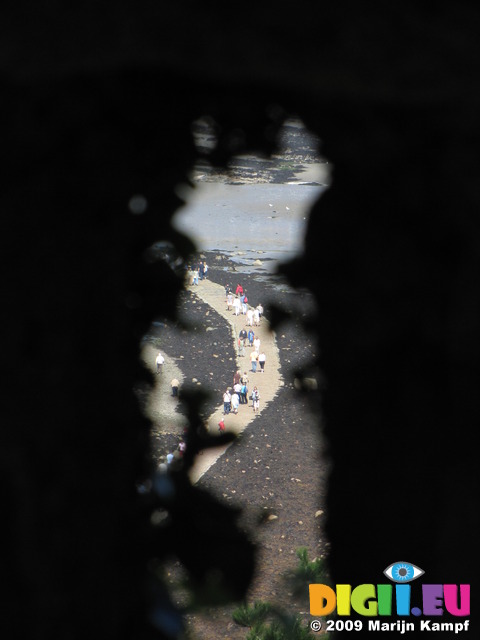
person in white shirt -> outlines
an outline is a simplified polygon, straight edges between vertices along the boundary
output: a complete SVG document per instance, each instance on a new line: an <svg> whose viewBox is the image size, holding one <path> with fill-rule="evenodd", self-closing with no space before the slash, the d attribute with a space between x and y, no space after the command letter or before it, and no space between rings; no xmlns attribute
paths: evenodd
<svg viewBox="0 0 480 640"><path fill-rule="evenodd" d="M254 315L254 311L250 308L249 307L246 314L247 326L253 326Z"/></svg>
<svg viewBox="0 0 480 640"><path fill-rule="evenodd" d="M259 353L260 351L260 338L256 337L253 342L254 349Z"/></svg>
<svg viewBox="0 0 480 640"><path fill-rule="evenodd" d="M234 300L234 311L236 316L238 316L240 312L241 302L240 304L240 299L237 295Z"/></svg>
<svg viewBox="0 0 480 640"><path fill-rule="evenodd" d="M239 400L239 396L237 392L234 392L231 397L231 407L234 414L237 414L238 412Z"/></svg>
<svg viewBox="0 0 480 640"><path fill-rule="evenodd" d="M262 374L263 373L266 359L266 356L264 352L263 351L259 353L258 360L260 366L260 370Z"/></svg>
<svg viewBox="0 0 480 640"><path fill-rule="evenodd" d="M157 354L156 361L156 366L157 374L159 374L161 370L161 368L165 361L165 359L161 353L160 352Z"/></svg>
<svg viewBox="0 0 480 640"><path fill-rule="evenodd" d="M228 389L227 389L224 394L223 396L224 410L223 414L227 416L230 412L231 408L231 395Z"/></svg>
<svg viewBox="0 0 480 640"><path fill-rule="evenodd" d="M258 326L260 322L260 313L258 307L253 310L252 312L252 316L253 324L256 326Z"/></svg>

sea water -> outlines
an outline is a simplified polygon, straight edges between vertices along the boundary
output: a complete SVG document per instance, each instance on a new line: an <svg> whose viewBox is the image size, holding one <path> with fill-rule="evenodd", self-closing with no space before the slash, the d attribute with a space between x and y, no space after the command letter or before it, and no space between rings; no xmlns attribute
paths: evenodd
<svg viewBox="0 0 480 640"><path fill-rule="evenodd" d="M291 259L302 252L310 208L327 188L325 184L306 183L300 180L281 184L267 183L230 184L222 182L197 182L194 188L182 194L188 201L175 215L172 221L174 227L191 238L199 251L220 251L243 267L245 271L274 270L278 262Z"/></svg>

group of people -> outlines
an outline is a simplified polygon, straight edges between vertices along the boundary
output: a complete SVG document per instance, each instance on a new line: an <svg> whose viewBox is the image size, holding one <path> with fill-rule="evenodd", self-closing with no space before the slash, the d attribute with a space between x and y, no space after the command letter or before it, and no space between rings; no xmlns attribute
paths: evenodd
<svg viewBox="0 0 480 640"><path fill-rule="evenodd" d="M240 357L245 356L245 347L247 343L252 349L249 356L251 365L251 373L257 373L257 366L260 366L260 372L263 373L265 369L266 355L264 351L260 348L261 342L259 337L255 335L254 331L251 328L248 332L244 329L241 329L237 340L238 354Z"/></svg>
<svg viewBox="0 0 480 640"><path fill-rule="evenodd" d="M265 371L266 354L261 348L261 339L255 334L254 327L260 326L260 321L263 314L263 308L260 303L254 308L250 306L247 294L242 285L238 284L234 292L228 284L225 288L227 310L233 309L236 316L241 313L246 316L246 324L239 332L237 345L239 356L244 356L247 345L252 349L249 356L251 366L250 373L256 373L259 365L261 374ZM231 387L227 388L223 394L223 415L238 414L240 405L250 405L255 415L259 413L260 399L260 392L255 384L249 396L249 378L246 370L243 374L238 369L233 378L233 383ZM204 260L197 266L189 267L187 273L187 282L191 285L197 285L199 281L207 278L208 266ZM182 438L176 451L167 455L167 464L171 464L175 458L182 458L186 445ZM161 373L165 361L164 357L159 351L156 358L156 365L157 373ZM179 381L174 377L171 382L172 396L178 398ZM220 433L225 430L225 423L223 417L218 424Z"/></svg>
<svg viewBox="0 0 480 640"><path fill-rule="evenodd" d="M231 286L228 283L225 288L227 311L233 310L234 313L237 317L240 313L246 316L246 326L258 326L263 313L263 307L260 303L254 308L250 306L246 291L241 284L238 284L234 292Z"/></svg>
<svg viewBox="0 0 480 640"><path fill-rule="evenodd" d="M240 405L248 405L250 399L252 402L252 407L254 414L258 413L260 396L257 386L253 387L252 393L248 397L248 390L249 378L246 370L243 374L238 369L233 378L233 384L231 388L227 388L223 395L223 415L238 414ZM223 431L225 427L222 420L219 424L220 431Z"/></svg>
<svg viewBox="0 0 480 640"><path fill-rule="evenodd" d="M203 280L207 278L208 270L208 266L206 261L202 261L197 265L193 265L188 267L187 272L187 283L190 285L199 285L199 280Z"/></svg>
<svg viewBox="0 0 480 640"><path fill-rule="evenodd" d="M177 449L173 452L169 452L166 456L166 462L167 464L171 464L174 460L182 458L185 452L186 448L186 443L182 438L178 444Z"/></svg>
<svg viewBox="0 0 480 640"><path fill-rule="evenodd" d="M241 329L237 340L237 349L239 357L245 356L245 348L247 345L254 349L250 352L251 372L254 373L257 371L257 366L260 366L260 370L263 374L266 360L265 352L260 350L260 338L256 336L253 327L259 326L261 318L263 314L263 307L260 303L254 308L248 306L248 299L247 294L242 285L238 283L234 293L230 285L228 283L225 288L227 310L233 307L235 315L239 315L241 309L242 314L246 315L246 325L248 332L245 327Z"/></svg>

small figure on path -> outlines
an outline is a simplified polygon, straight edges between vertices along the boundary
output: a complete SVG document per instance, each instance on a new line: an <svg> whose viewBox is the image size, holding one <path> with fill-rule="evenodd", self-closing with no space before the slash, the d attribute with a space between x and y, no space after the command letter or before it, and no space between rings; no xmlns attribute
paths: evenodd
<svg viewBox="0 0 480 640"><path fill-rule="evenodd" d="M256 373L257 367L258 356L258 352L254 349L250 354L251 368L252 373Z"/></svg>
<svg viewBox="0 0 480 640"><path fill-rule="evenodd" d="M159 351L156 357L156 370L158 375L161 371L162 365L164 364L165 360L164 356L160 353Z"/></svg>
<svg viewBox="0 0 480 640"><path fill-rule="evenodd" d="M237 287L235 293L238 296L242 294L243 293L243 289L242 285L238 284L237 283Z"/></svg>
<svg viewBox="0 0 480 640"><path fill-rule="evenodd" d="M224 394L223 396L224 410L223 414L227 416L230 412L231 408L231 395L228 389L227 389Z"/></svg>
<svg viewBox="0 0 480 640"><path fill-rule="evenodd" d="M253 326L254 318L254 310L252 310L251 308L247 310L246 317L246 322L247 326Z"/></svg>
<svg viewBox="0 0 480 640"><path fill-rule="evenodd" d="M248 336L249 346L253 346L253 342L255 335L253 329L249 329L248 334Z"/></svg>
<svg viewBox="0 0 480 640"><path fill-rule="evenodd" d="M241 386L240 395L240 404L248 404L247 396L248 392L248 389L247 384L242 382Z"/></svg>
<svg viewBox="0 0 480 640"><path fill-rule="evenodd" d="M233 302L235 315L238 316L240 312L240 307L241 305L240 300L240 299L237 295L234 300Z"/></svg>
<svg viewBox="0 0 480 640"><path fill-rule="evenodd" d="M234 375L233 378L233 387L241 381L241 371L239 370L237 370Z"/></svg>
<svg viewBox="0 0 480 640"><path fill-rule="evenodd" d="M225 431L225 424L223 419L222 418L218 424L220 433Z"/></svg>
<svg viewBox="0 0 480 640"><path fill-rule="evenodd" d="M246 295L246 294L241 298L242 308L242 313L244 316L247 312L248 306L248 299Z"/></svg>
<svg viewBox="0 0 480 640"><path fill-rule="evenodd" d="M239 337L242 341L244 346L245 346L245 342L247 339L247 333L245 329L243 328L242 328L239 333Z"/></svg>
<svg viewBox="0 0 480 640"><path fill-rule="evenodd" d="M256 386L254 386L252 393L252 403L253 411L254 413L258 413L259 409L259 403L260 395L258 390Z"/></svg>
<svg viewBox="0 0 480 640"><path fill-rule="evenodd" d="M229 311L234 304L234 298L233 293L229 292L228 292L226 297L227 311Z"/></svg>
<svg viewBox="0 0 480 640"><path fill-rule="evenodd" d="M171 381L172 396L175 397L179 396L178 395L179 381L177 378L173 378Z"/></svg>
<svg viewBox="0 0 480 640"><path fill-rule="evenodd" d="M244 357L245 355L245 350L244 343L239 337L238 340L238 345L237 343L238 351L238 356L240 357Z"/></svg>
<svg viewBox="0 0 480 640"><path fill-rule="evenodd" d="M258 352L260 351L260 346L261 342L259 337L255 337L255 338L253 341L253 345L255 350Z"/></svg>
<svg viewBox="0 0 480 640"><path fill-rule="evenodd" d="M260 322L260 314L258 308L255 308L252 312L252 321L254 326L258 326Z"/></svg>
<svg viewBox="0 0 480 640"><path fill-rule="evenodd" d="M239 402L241 405L241 390L242 386L240 382L239 382L234 385L234 392L238 394L239 398ZM233 395L232 397L232 402L233 400Z"/></svg>
<svg viewBox="0 0 480 640"><path fill-rule="evenodd" d="M261 373L263 373L266 360L266 356L263 350L259 353L258 360L260 367Z"/></svg>
<svg viewBox="0 0 480 640"><path fill-rule="evenodd" d="M239 399L239 395L235 390L234 392L231 396L231 408L234 414L238 414Z"/></svg>

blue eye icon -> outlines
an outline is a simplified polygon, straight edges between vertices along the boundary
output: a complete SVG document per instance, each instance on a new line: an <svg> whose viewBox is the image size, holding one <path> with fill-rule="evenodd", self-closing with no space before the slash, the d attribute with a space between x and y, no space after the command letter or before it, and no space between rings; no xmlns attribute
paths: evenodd
<svg viewBox="0 0 480 640"><path fill-rule="evenodd" d="M419 577L425 573L422 569L410 563L398 561L388 566L383 573L391 580L398 583L407 583Z"/></svg>

